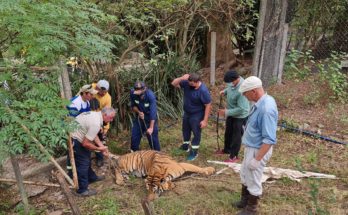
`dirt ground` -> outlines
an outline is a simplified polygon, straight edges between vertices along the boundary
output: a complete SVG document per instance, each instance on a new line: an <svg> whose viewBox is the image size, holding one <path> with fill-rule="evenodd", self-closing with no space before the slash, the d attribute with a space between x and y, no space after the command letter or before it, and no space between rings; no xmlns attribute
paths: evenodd
<svg viewBox="0 0 348 215"><path fill-rule="evenodd" d="M336 214L340 215L348 214L348 153L346 145L336 144L280 129L278 133L278 143L268 166L310 171L336 175L337 180L319 179L302 179L299 183L286 178L265 182L264 187L264 192L260 202L260 214ZM280 119L285 120L293 125L301 126L307 130L320 133L340 141L348 142L348 104L344 105L331 100L324 89L318 89L313 84L313 80L309 79L302 82L291 80L285 80L282 85L273 86L266 91L277 100ZM236 214L237 210L230 204L239 199L241 186L239 176L230 169L226 169L222 174L206 177L195 175L188 175L176 181L176 188L172 191L166 192L154 202L154 209L157 214ZM116 185L110 172L108 162L101 168L93 167L99 175L104 174L107 180L90 185L97 190L97 196L76 199L82 214L143 214L140 202L146 195L145 185L142 179L131 177L124 186ZM30 203L35 209L34 214L72 214L64 196L59 188L46 188L44 192L30 198ZM216 121L212 118L203 133L199 157L191 163L200 166L214 166L218 171L226 166L208 164L206 160L224 160L228 156L218 156L213 154L217 147ZM166 124L172 122L161 122L160 138L162 150L172 156L179 161L185 161L186 154L177 149L181 142L181 129L180 122L169 128L164 128ZM19 205L11 205L10 198L19 198L16 189L9 189L9 185L2 185L0 195L0 214L16 214L22 211ZM129 147L129 134L125 132L110 138L110 147L112 151L119 153L125 153ZM223 89L222 79L223 75L220 71L217 75L217 87L211 88L214 101L214 116L218 105L218 92ZM219 136L223 138L223 124L221 123L219 129ZM142 149L148 149L147 141L142 140ZM223 143L220 139L218 146L222 147ZM49 181L55 182L50 176Z"/></svg>

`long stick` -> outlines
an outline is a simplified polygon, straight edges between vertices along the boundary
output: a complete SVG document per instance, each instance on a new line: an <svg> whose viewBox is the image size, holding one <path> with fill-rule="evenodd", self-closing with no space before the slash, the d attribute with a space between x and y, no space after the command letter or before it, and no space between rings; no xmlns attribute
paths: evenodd
<svg viewBox="0 0 348 215"><path fill-rule="evenodd" d="M74 156L73 147L71 140L71 136L69 133L68 140L68 146L69 152L70 164L72 168L73 178L74 186L76 190L77 190L79 186L78 183L77 172L75 162Z"/></svg>
<svg viewBox="0 0 348 215"><path fill-rule="evenodd" d="M30 137L39 147L40 151L44 153L57 168L62 174L64 176L71 186L74 186L74 184L70 177L68 176L62 168L57 162L49 153L41 143L32 135L30 131L26 126L22 124L20 119L16 116L10 108L6 107L7 111L14 117L18 124L20 124L23 129Z"/></svg>
<svg viewBox="0 0 348 215"><path fill-rule="evenodd" d="M40 186L56 187L62 187L58 184L50 183L39 182L29 181L23 181L23 184L33 185ZM17 181L14 179L12 179L0 178L0 182L12 183L16 183Z"/></svg>
<svg viewBox="0 0 348 215"><path fill-rule="evenodd" d="M221 94L220 97L218 111L216 121L216 125L217 139L218 151L220 151L219 140L219 109L221 108L222 104L222 100L223 98Z"/></svg>

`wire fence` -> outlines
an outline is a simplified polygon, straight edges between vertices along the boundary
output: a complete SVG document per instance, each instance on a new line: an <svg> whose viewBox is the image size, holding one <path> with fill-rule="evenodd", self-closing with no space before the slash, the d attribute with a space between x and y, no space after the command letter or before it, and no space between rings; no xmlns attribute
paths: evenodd
<svg viewBox="0 0 348 215"><path fill-rule="evenodd" d="M287 11L286 21L289 25L287 51L293 49L304 52L308 50L312 50L312 54L315 60L329 58L332 52L341 53L348 53L348 5L347 1L325 0L308 0L304 1L294 0L289 0Z"/></svg>

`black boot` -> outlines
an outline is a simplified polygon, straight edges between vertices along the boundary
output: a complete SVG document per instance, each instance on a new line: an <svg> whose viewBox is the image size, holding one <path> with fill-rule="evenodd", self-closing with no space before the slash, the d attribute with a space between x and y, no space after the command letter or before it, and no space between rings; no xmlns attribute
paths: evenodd
<svg viewBox="0 0 348 215"><path fill-rule="evenodd" d="M257 213L257 208L259 197L260 196L254 196L250 194L249 193L248 198L247 205L242 211L237 214L238 215L256 215Z"/></svg>
<svg viewBox="0 0 348 215"><path fill-rule="evenodd" d="M246 186L244 185L242 185L241 197L240 201L236 202L235 202L232 204L233 206L241 209L246 207L248 199L249 191L248 191Z"/></svg>

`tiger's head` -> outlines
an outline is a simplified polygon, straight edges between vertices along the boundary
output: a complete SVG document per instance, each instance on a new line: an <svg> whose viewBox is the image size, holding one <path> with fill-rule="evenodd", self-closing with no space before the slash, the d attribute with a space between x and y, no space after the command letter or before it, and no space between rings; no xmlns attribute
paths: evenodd
<svg viewBox="0 0 348 215"><path fill-rule="evenodd" d="M167 169L157 169L160 171L152 171L150 172L145 180L146 186L146 188L150 191L159 195L160 194L164 191L173 189L174 188L174 184L171 182L171 178L169 174L167 173Z"/></svg>

